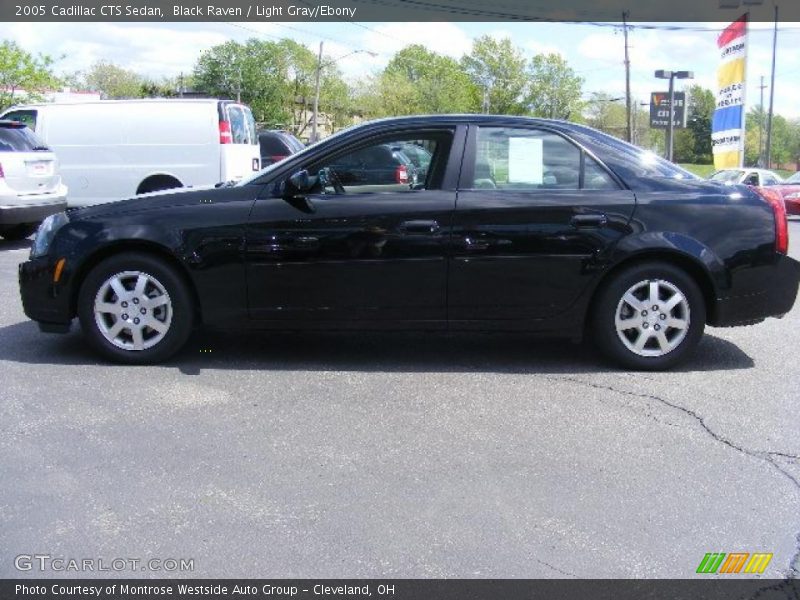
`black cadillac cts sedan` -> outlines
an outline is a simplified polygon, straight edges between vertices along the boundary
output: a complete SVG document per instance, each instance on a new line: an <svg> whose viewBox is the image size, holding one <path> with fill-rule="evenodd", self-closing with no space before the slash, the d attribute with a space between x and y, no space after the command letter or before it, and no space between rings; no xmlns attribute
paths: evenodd
<svg viewBox="0 0 800 600"><path fill-rule="evenodd" d="M48 332L66 331L76 316L90 344L109 359L126 363L152 363L176 353L197 324L231 329L474 330L530 332L573 339L590 338L608 357L629 368L664 369L686 358L702 336L705 326L747 325L790 311L797 293L800 264L787 256L787 223L782 200L768 192L704 181L653 155L587 127L564 122L496 116L466 115L397 118L375 121L345 130L238 183L154 194L53 215L38 230L28 262L19 266L20 289L26 314ZM400 169L378 181L364 175L374 169L370 148L416 145L432 157L422 179Z"/></svg>

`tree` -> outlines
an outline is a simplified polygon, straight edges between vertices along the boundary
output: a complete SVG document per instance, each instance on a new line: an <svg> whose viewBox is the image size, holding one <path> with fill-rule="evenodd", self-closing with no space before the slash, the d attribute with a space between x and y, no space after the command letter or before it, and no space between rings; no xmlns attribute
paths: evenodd
<svg viewBox="0 0 800 600"><path fill-rule="evenodd" d="M139 98L142 94L143 78L136 73L121 67L111 62L102 60L94 63L85 76L85 82L88 88L101 92L104 98L113 99Z"/></svg>
<svg viewBox="0 0 800 600"><path fill-rule="evenodd" d="M57 86L58 82L51 69L54 60L49 56L41 54L34 55L24 50L15 42L6 40L0 43L0 109L6 108L20 100L20 94L24 94L26 99L38 99L43 91Z"/></svg>
<svg viewBox="0 0 800 600"><path fill-rule="evenodd" d="M526 68L527 62L520 49L512 45L509 38L498 40L489 36L483 36L474 41L471 53L462 58L461 65L481 94L485 94L485 107L488 112L499 114L525 114L526 110L524 99L526 84Z"/></svg>
<svg viewBox="0 0 800 600"><path fill-rule="evenodd" d="M251 38L243 44L233 41L212 47L202 54L195 65L194 74L195 84L198 90L209 95L238 100L249 105L253 111L255 119L271 127L286 127L291 121L292 109L291 89L288 77L290 61L285 47L278 43Z"/></svg>
<svg viewBox="0 0 800 600"><path fill-rule="evenodd" d="M478 92L470 77L462 70L458 62L451 58L432 52L419 44L406 47L397 53L388 64L383 74L395 84L401 79L405 88L409 82L413 87L411 103L415 112L431 114L472 112L478 108Z"/></svg>
<svg viewBox="0 0 800 600"><path fill-rule="evenodd" d="M711 128L715 106L715 98L713 92L699 85L690 85L686 91L687 129L675 129L674 156L676 162L682 162L698 164L709 164L713 163L711 141Z"/></svg>
<svg viewBox="0 0 800 600"><path fill-rule="evenodd" d="M626 110L625 106L622 102L625 98L613 97L609 94L604 92L594 92L586 104L586 113L588 125L609 134L620 138L624 137L627 126Z"/></svg>
<svg viewBox="0 0 800 600"><path fill-rule="evenodd" d="M529 80L527 94L526 103L531 114L539 117L561 119L569 119L575 115L579 115L584 105L581 99L581 94L583 79L575 74L564 58L557 54L537 54L530 62L528 69Z"/></svg>

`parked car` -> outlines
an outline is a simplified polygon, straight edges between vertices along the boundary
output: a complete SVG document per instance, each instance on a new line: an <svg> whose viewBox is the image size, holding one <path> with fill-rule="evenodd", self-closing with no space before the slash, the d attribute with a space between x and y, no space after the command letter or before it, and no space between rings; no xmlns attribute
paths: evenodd
<svg viewBox="0 0 800 600"><path fill-rule="evenodd" d="M383 186L392 184L401 189L416 185L418 181L418 176L416 168L410 158L401 151L396 149L396 145L386 144L378 144L346 153L336 158L329 166L330 174L345 186Z"/></svg>
<svg viewBox="0 0 800 600"><path fill-rule="evenodd" d="M748 325L790 311L797 294L800 264L787 256L788 234L784 203L747 186L727 186L705 180L636 147L585 126L558 121L483 115L438 116L383 119L344 130L238 183L217 188L187 190L59 213L46 219L36 235L29 260L19 267L24 312L45 331L66 331L76 316L90 345L107 357L123 363L148 363L165 359L182 347L196 323L228 329L383 329L523 331L578 340L587 336L620 365L640 369L665 369L687 359L707 326ZM336 173L345 156L384 154L401 141L423 139L434 151L426 183L398 185L394 176L369 187Z"/></svg>
<svg viewBox="0 0 800 600"><path fill-rule="evenodd" d="M263 131L259 131L258 136L260 146L261 162L262 167L268 166L302 150L305 146L301 141L288 131L280 130L267 130Z"/></svg>
<svg viewBox="0 0 800 600"><path fill-rule="evenodd" d="M793 215L800 215L800 172L797 172L775 187L776 190L782 195L786 208L788 214Z"/></svg>
<svg viewBox="0 0 800 600"><path fill-rule="evenodd" d="M417 143L409 142L405 142L391 148L395 151L401 152L410 159L416 170L419 181L424 182L427 175L429 165L432 159L432 154L425 148Z"/></svg>
<svg viewBox="0 0 800 600"><path fill-rule="evenodd" d="M63 211L66 207L67 187L61 182L56 155L24 124L13 121L0 120L0 236L8 240L19 240L31 235L42 220L49 215Z"/></svg>
<svg viewBox="0 0 800 600"><path fill-rule="evenodd" d="M776 185L782 182L781 177L772 171L766 169L750 168L742 169L726 169L718 170L709 177L710 180L732 185L733 184L741 184L758 187L762 187Z"/></svg>
<svg viewBox="0 0 800 600"><path fill-rule="evenodd" d="M64 180L70 189L69 206L80 206L97 204L170 188L211 184L240 179L260 169L260 156L254 121L249 107L235 102L212 99L147 99L16 106L6 111L0 117L27 123L58 155Z"/></svg>

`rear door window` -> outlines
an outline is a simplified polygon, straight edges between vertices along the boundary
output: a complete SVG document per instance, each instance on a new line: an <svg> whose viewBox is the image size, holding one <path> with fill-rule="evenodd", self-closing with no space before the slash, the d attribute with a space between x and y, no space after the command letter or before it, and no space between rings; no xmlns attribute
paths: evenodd
<svg viewBox="0 0 800 600"><path fill-rule="evenodd" d="M470 188L477 189L525 190L551 189L572 190L585 189L600 190L619 189L618 185L605 169L590 156L583 154L580 148L558 134L542 130L514 128L479 127L476 140L476 154L473 177Z"/></svg>

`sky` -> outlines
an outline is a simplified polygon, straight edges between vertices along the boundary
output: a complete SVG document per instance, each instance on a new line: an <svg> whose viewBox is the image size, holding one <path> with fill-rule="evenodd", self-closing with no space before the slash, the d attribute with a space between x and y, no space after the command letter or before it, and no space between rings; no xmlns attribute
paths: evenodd
<svg viewBox="0 0 800 600"><path fill-rule="evenodd" d="M434 51L458 58L469 52L474 39L483 35L508 37L530 57L537 53L560 53L584 80L584 94L587 98L592 92L606 92L617 98L625 95L624 45L621 27L582 24L495 23L352 23L280 23L272 22L206 23L0 23L0 39L13 39L29 51L46 53L57 59L56 72L85 70L102 58L152 78L189 73L201 51L229 40L243 41L251 37L272 40L290 38L316 51L321 40L326 54L335 60L344 74L352 80L379 72L397 50L416 42ZM650 91L666 91L666 82L653 79L655 69L693 70L696 82L716 92L716 36L725 23L690 23L674 24L689 30L652 29L634 22L629 31L632 93L636 102L648 102ZM779 27L775 92L775 112L789 118L800 118L800 23L781 23ZM759 103L760 76L769 85L772 50L772 24L752 22L749 34L748 83L746 102L748 109ZM765 106L769 101L769 89L765 89Z"/></svg>

